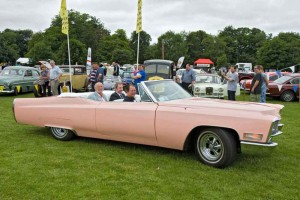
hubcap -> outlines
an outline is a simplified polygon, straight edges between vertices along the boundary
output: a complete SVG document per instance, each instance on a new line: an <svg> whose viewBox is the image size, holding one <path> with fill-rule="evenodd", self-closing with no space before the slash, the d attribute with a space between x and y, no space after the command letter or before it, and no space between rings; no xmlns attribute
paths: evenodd
<svg viewBox="0 0 300 200"><path fill-rule="evenodd" d="M199 152L206 160L214 162L214 161L218 161L222 156L224 151L224 147L222 142L220 138L218 136L211 132L206 132L199 138L198 143L198 147L197 147Z"/></svg>
<svg viewBox="0 0 300 200"><path fill-rule="evenodd" d="M288 92L289 93L285 93L284 96L284 100L287 101L291 101L293 98L293 94Z"/></svg>
<svg viewBox="0 0 300 200"><path fill-rule="evenodd" d="M53 134L58 138L62 138L66 136L68 132L68 130L67 129L59 128L54 128L52 127L51 129Z"/></svg>

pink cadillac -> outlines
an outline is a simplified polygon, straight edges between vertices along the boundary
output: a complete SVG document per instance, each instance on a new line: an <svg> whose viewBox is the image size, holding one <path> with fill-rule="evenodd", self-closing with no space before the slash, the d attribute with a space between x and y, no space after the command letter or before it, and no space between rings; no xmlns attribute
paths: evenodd
<svg viewBox="0 0 300 200"><path fill-rule="evenodd" d="M79 94L62 95L57 97L39 98L18 98L14 100L14 115L18 123L27 124L43 127L50 127L53 137L59 140L70 140L75 136L97 138L156 146L182 150L193 149L197 157L201 162L210 166L221 168L226 167L234 161L237 154L241 152L241 144L257 145L269 147L278 145L272 141L272 137L281 134L280 111L283 107L282 105L239 102L192 97L176 83L172 80L144 81L139 85L140 97L139 102L98 102L87 99L85 93ZM104 91L108 97L112 93Z"/></svg>

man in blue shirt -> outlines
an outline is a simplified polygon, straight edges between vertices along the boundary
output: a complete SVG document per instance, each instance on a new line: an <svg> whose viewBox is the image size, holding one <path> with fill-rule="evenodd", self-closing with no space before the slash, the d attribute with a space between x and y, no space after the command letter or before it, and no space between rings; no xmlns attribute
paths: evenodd
<svg viewBox="0 0 300 200"><path fill-rule="evenodd" d="M136 81L134 81L137 92L137 94L139 94L138 89L138 83L142 83L141 82L146 80L146 73L144 69L143 65L139 64L138 69L138 73L137 71L136 75L132 75L132 78Z"/></svg>
<svg viewBox="0 0 300 200"><path fill-rule="evenodd" d="M181 79L182 79L182 83L181 84L184 89L188 92L192 94L192 86L194 85L196 77L196 73L190 66L190 64L186 64L186 70L183 71Z"/></svg>
<svg viewBox="0 0 300 200"><path fill-rule="evenodd" d="M93 63L94 66L95 64L95 69L97 70L96 74L95 78L96 76L96 82L100 82L103 83L104 73L104 72L103 68L99 67L98 63Z"/></svg>
<svg viewBox="0 0 300 200"><path fill-rule="evenodd" d="M56 67L55 62L54 60L50 60L50 64L52 68L51 67L50 74L50 84L52 92L53 95L56 96L58 95L58 89L59 83L59 79L62 74L62 73L61 69L57 66Z"/></svg>

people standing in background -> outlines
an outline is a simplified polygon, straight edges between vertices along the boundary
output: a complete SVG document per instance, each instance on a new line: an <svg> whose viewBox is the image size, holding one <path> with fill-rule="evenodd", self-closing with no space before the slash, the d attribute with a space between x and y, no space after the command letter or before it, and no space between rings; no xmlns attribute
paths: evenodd
<svg viewBox="0 0 300 200"><path fill-rule="evenodd" d="M138 84L141 83L141 82L146 80L146 73L144 69L144 66L141 64L138 65L138 70L135 75L134 73L130 76L134 79L134 83L136 88L137 94L139 94L138 89Z"/></svg>
<svg viewBox="0 0 300 200"><path fill-rule="evenodd" d="M266 92L268 87L269 81L267 74L265 73L264 72L263 66L261 66L260 72L262 76L262 81L261 92L260 103L266 103Z"/></svg>
<svg viewBox="0 0 300 200"><path fill-rule="evenodd" d="M51 67L50 74L50 84L52 92L53 95L55 96L59 95L58 94L59 78L61 77L62 73L61 69L57 66L56 67L55 62L54 60L50 60L50 64L52 68Z"/></svg>
<svg viewBox="0 0 300 200"><path fill-rule="evenodd" d="M226 73L228 74L226 76L225 73L222 73L222 77L223 76L226 81L227 79L227 84L228 100L230 100L235 101L236 99L235 100L235 95L237 88L238 77L238 73L236 71L237 66L234 66L234 65L230 67L230 73Z"/></svg>
<svg viewBox="0 0 300 200"><path fill-rule="evenodd" d="M103 69L100 67L99 67L98 63L93 63L95 64L97 69L96 76L96 82L100 82L103 83L104 75Z"/></svg>
<svg viewBox="0 0 300 200"><path fill-rule="evenodd" d="M89 76L89 80L91 84L91 89L94 93L95 90L94 87L97 81L96 80L96 75L98 68L97 63L93 62L92 67L92 69Z"/></svg>
<svg viewBox="0 0 300 200"><path fill-rule="evenodd" d="M117 62L113 62L112 64L114 68L113 76L119 76L119 72L120 68L119 64Z"/></svg>
<svg viewBox="0 0 300 200"><path fill-rule="evenodd" d="M191 68L190 64L186 64L186 69L183 71L181 79L182 79L182 83L181 84L184 89L191 94L192 94L192 88L195 83L196 76L196 72Z"/></svg>
<svg viewBox="0 0 300 200"><path fill-rule="evenodd" d="M262 76L260 72L261 66L259 65L254 67L255 76L254 77L252 80L250 88L250 101L253 102L260 102L261 93L262 81Z"/></svg>
<svg viewBox="0 0 300 200"><path fill-rule="evenodd" d="M41 81L42 79L42 84L40 85L41 87L41 93L44 98L46 96L46 92L48 89L48 96L51 96L51 89L49 85L49 79L50 75L48 70L46 66L43 63L41 66L41 74L39 78Z"/></svg>

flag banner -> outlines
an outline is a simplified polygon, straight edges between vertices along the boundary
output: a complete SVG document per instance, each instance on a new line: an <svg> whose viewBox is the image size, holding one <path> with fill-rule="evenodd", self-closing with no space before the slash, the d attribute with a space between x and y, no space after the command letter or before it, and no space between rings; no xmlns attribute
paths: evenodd
<svg viewBox="0 0 300 200"><path fill-rule="evenodd" d="M293 71L291 72L295 73L295 66L290 66L292 67L288 67Z"/></svg>
<svg viewBox="0 0 300 200"><path fill-rule="evenodd" d="M277 87L278 85L279 93L281 91L282 87L283 86L278 84Z"/></svg>
<svg viewBox="0 0 300 200"><path fill-rule="evenodd" d="M184 57L180 57L178 60L177 64L177 68L181 68L182 65L184 60Z"/></svg>
<svg viewBox="0 0 300 200"><path fill-rule="evenodd" d="M281 72L282 71L278 70L276 72L279 78L280 76L281 78Z"/></svg>
<svg viewBox="0 0 300 200"><path fill-rule="evenodd" d="M87 61L86 65L89 66L91 66L91 49L89 46L88 50Z"/></svg>
<svg viewBox="0 0 300 200"><path fill-rule="evenodd" d="M66 5L66 0L62 0L61 5L60 12L60 16L62 19L62 33L64 33L64 34L68 35L69 30L68 17L68 13Z"/></svg>
<svg viewBox="0 0 300 200"><path fill-rule="evenodd" d="M294 92L296 93L298 88L297 84L296 86L295 84L293 87Z"/></svg>
<svg viewBox="0 0 300 200"><path fill-rule="evenodd" d="M138 5L137 20L136 29L136 33L138 33L142 31L142 0L138 0Z"/></svg>

